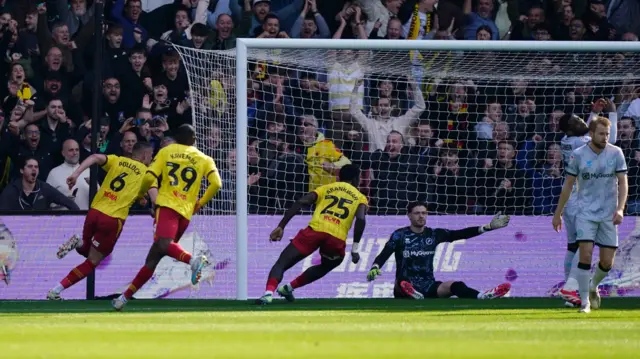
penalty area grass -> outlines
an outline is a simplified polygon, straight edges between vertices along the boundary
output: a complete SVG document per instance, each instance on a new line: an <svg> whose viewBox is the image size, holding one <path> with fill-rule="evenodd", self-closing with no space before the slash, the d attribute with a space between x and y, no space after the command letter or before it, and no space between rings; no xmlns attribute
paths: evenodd
<svg viewBox="0 0 640 359"><path fill-rule="evenodd" d="M564 307L562 300L549 298L506 298L489 301L465 300L437 300L347 299L299 300L291 304L277 299L265 308L249 302L214 300L135 300L130 302L122 313L113 312L108 301L0 301L0 321L2 328L0 339L2 358L92 358L188 358L192 357L221 358L546 358L637 358L640 351L640 303L638 298L603 298L603 309L585 315Z"/></svg>

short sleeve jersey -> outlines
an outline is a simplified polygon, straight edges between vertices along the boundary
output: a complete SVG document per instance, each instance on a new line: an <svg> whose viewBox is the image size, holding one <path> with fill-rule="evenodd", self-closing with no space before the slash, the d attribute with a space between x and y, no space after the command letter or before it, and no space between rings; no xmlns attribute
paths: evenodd
<svg viewBox="0 0 640 359"><path fill-rule="evenodd" d="M361 204L368 205L368 201L364 195L355 187L345 182L338 182L318 187L314 191L317 195L314 212L309 225L313 230L326 233L345 241L356 214L357 209Z"/></svg>
<svg viewBox="0 0 640 359"><path fill-rule="evenodd" d="M129 213L129 209L133 203L140 195L139 193L147 167L142 163L129 158L112 155L108 155L106 163L102 167L107 173L103 183L97 193L91 205L91 208L111 217L122 219L126 219Z"/></svg>

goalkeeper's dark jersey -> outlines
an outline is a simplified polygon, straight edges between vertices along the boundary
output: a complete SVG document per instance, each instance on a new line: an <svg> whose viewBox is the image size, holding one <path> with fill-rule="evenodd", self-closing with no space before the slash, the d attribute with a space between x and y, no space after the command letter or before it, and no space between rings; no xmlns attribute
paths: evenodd
<svg viewBox="0 0 640 359"><path fill-rule="evenodd" d="M393 233L381 252L374 261L374 265L382 266L392 254L395 254L396 264L396 284L403 280L411 282L414 287L419 291L426 291L435 281L433 270L433 262L437 246L441 243L474 237L480 234L478 227L471 227L459 230L433 229L425 226L423 233L414 233L409 226L397 230Z"/></svg>

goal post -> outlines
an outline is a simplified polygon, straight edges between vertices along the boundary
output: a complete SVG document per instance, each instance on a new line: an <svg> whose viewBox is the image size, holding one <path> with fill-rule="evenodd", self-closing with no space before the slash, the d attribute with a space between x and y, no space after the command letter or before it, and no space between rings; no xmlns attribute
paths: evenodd
<svg viewBox="0 0 640 359"><path fill-rule="evenodd" d="M532 173L521 197L528 196L511 213L515 216L511 230L438 249L434 270L436 278L452 276L479 286L485 285L484 277L491 276L493 281L518 281L516 296L546 296L562 278L562 259L565 243L562 235L552 234L549 215L557 194L545 187L557 188L557 173L542 163L552 150L553 141L559 141L557 134L549 133L546 126L557 126L555 113L573 112L586 117L587 101L601 97L616 99L622 87L640 87L640 42L582 42L411 40L237 39L236 49L227 51L205 51L176 46L185 64L192 91L201 84L197 101L206 103L194 109L193 114L200 141L208 138L211 127L220 127L225 134L223 150L234 153L235 184L232 209L206 208L201 216L212 216L198 230L219 233L229 241L234 237L234 283L224 283L234 289L234 298L241 300L256 296L284 244L269 246L255 243L268 241L268 236L293 198L311 188L315 173L305 173L304 182L293 173L312 165L306 157L303 163L280 162L280 157L270 158L267 166L250 163L257 156L280 156L279 141L292 143L271 132L270 126L305 126L309 124L323 128L323 138L335 142L336 151L322 156L335 156L336 167L342 164L339 153L349 151L349 161L366 164L369 176L366 180L367 193L374 203L361 264L351 264L349 258L315 290L303 291L302 297L388 297L394 269L393 258L385 268L384 283L367 284L362 278L393 229L408 225L401 207L412 199L429 201L429 212L439 215L428 218L428 225L455 229L468 225L481 224L506 205L487 201L496 194L483 190L487 182L477 182L480 171L496 167L500 141L496 123L506 124L507 142L514 143L514 154L532 144L531 155L513 155L523 173ZM432 147L438 147L432 162L422 163L415 178L404 177L397 188L380 190L380 182L388 180L371 158L375 148L383 152L390 132L397 129L391 125L379 140L362 125L357 130L331 128L333 112L325 108L339 103L341 112L352 114L348 97L355 83L355 75L364 78L366 90L358 92L357 112L366 118L378 117L380 102L381 82L392 82L388 103L395 119L414 117L401 140L404 147L413 147L420 138L418 124L433 127ZM498 103L500 119L490 120L488 128L464 127L476 137L466 142L495 142L492 149L473 147L474 158L462 158L461 129L448 127L443 112L455 105L457 113L467 112L474 126L485 117L490 118L491 103ZM325 59L331 51L356 50L362 61L359 68L345 75L346 80L332 80ZM212 71L227 79L224 97L228 103L224 112L207 110L209 87ZM299 85L310 72L315 86L323 86L316 99L296 98ZM448 171L449 149L456 162L454 172L465 181L440 182L436 173ZM271 73L280 80L268 84L274 91L255 90L258 70L267 78ZM308 218L306 212L299 221L293 221L287 228L283 242L292 237ZM621 241L635 233L635 220L629 220L621 230ZM314 257L293 268L284 281L319 260ZM528 126L518 123L520 107L534 118ZM577 94L579 83L607 90ZM491 166L484 167L479 151L494 157ZM465 96L464 109L448 99ZM302 158L290 148L283 151L285 156ZM263 182L278 188L255 191ZM284 169L290 176L283 179L272 174ZM279 96L286 97L278 106L268 103ZM495 56L493 62L483 62L487 53ZM532 197L536 194L545 198L537 205ZM249 171L257 166L262 166L258 175ZM392 161L382 155L376 161ZM518 86L529 87L520 94ZM360 134L351 139L351 130ZM455 196L466 199L455 203ZM622 53L623 60L613 57ZM420 94L427 104L421 105ZM232 202L228 196L221 201Z"/></svg>

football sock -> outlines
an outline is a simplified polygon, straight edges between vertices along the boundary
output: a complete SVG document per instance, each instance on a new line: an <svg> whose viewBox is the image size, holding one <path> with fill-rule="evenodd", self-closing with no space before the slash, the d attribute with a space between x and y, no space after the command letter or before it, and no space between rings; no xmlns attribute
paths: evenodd
<svg viewBox="0 0 640 359"><path fill-rule="evenodd" d="M311 283L323 277L338 265L325 265L321 264L310 267L306 270L300 275L291 282L290 284L293 289L299 288L303 286Z"/></svg>
<svg viewBox="0 0 640 359"><path fill-rule="evenodd" d="M576 258L576 252L573 252L569 250L567 250L566 254L565 252L564 267L565 281L567 281L571 273L571 271L573 264L573 260L575 256Z"/></svg>
<svg viewBox="0 0 640 359"><path fill-rule="evenodd" d="M452 283L450 289L451 289L451 293L459 298L463 298L482 299L479 291L468 287L464 282L457 281Z"/></svg>
<svg viewBox="0 0 640 359"><path fill-rule="evenodd" d="M293 289L299 288L312 282L305 276L306 270L305 273L303 273L293 280L290 284Z"/></svg>
<svg viewBox="0 0 640 359"><path fill-rule="evenodd" d="M589 302L589 292L590 270L590 264L580 262L577 266L576 274L576 278L578 282L578 291L583 305Z"/></svg>
<svg viewBox="0 0 640 359"><path fill-rule="evenodd" d="M68 288L81 280L87 276L94 271L95 267L89 260L85 260L84 262L76 267L70 271L68 275L60 282L60 286L64 289Z"/></svg>
<svg viewBox="0 0 640 359"><path fill-rule="evenodd" d="M54 292L58 294L59 294L65 289L61 284L57 284L53 289Z"/></svg>
<svg viewBox="0 0 640 359"><path fill-rule="evenodd" d="M152 270L145 266L143 266L138 273L126 290L123 294L123 297L128 300L151 278L153 274L153 270Z"/></svg>
<svg viewBox="0 0 640 359"><path fill-rule="evenodd" d="M172 242L171 242L168 247L167 251L167 255L177 260L187 264L191 264L190 263L192 256L189 252L185 251L178 243Z"/></svg>
<svg viewBox="0 0 640 359"><path fill-rule="evenodd" d="M266 292L270 292L272 294L276 289L279 283L279 280L275 278L271 277L270 277L267 282L266 287Z"/></svg>
<svg viewBox="0 0 640 359"><path fill-rule="evenodd" d="M596 268L595 272L591 281L591 288L589 289L593 290L597 289L597 288L599 284L607 275L611 268L607 269L603 268L600 262Z"/></svg>
<svg viewBox="0 0 640 359"><path fill-rule="evenodd" d="M86 258L88 257L90 248L91 246L91 240L85 240L83 239L81 246L76 248L76 252L82 256Z"/></svg>

